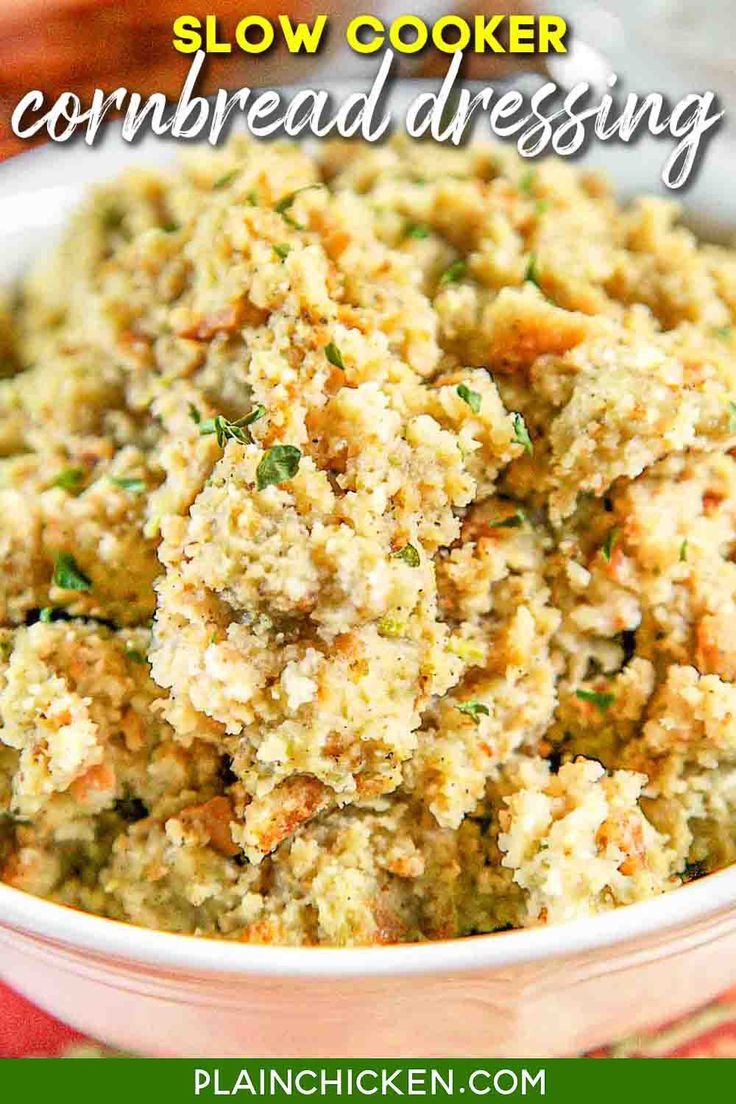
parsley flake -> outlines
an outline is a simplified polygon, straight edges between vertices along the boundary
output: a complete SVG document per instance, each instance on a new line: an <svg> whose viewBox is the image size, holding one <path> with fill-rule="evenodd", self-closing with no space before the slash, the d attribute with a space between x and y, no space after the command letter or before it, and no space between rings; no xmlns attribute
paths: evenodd
<svg viewBox="0 0 736 1104"><path fill-rule="evenodd" d="M329 342L324 348L325 356L329 363L341 370L345 370L345 364L340 350L334 342Z"/></svg>
<svg viewBox="0 0 736 1104"><path fill-rule="evenodd" d="M234 421L229 420L222 415L218 415L210 419L198 421L200 435L205 436L215 434L219 447L224 447L228 439L236 440L244 444L253 443L253 439L249 431L248 427L265 416L267 410L262 404L256 403L250 412L239 419Z"/></svg>
<svg viewBox="0 0 736 1104"><path fill-rule="evenodd" d="M461 703L456 706L459 712L470 717L477 725L481 715L489 716L490 712L489 707L485 704L476 700L471 700Z"/></svg>
<svg viewBox="0 0 736 1104"><path fill-rule="evenodd" d="M53 619L53 615L55 611L55 607L51 606L47 606L42 608L39 612L38 620L42 623L46 624L51 623Z"/></svg>
<svg viewBox="0 0 736 1104"><path fill-rule="evenodd" d="M736 433L736 403L730 400L728 404L729 408L729 432Z"/></svg>
<svg viewBox="0 0 736 1104"><path fill-rule="evenodd" d="M61 471L55 478L51 484L52 487L57 487L69 491L73 491L78 490L85 477L85 470L80 467L69 467Z"/></svg>
<svg viewBox="0 0 736 1104"><path fill-rule="evenodd" d="M53 584L61 589L79 591L85 591L91 589L92 584L90 579L79 567L73 555L63 552L56 555L52 580Z"/></svg>
<svg viewBox="0 0 736 1104"><path fill-rule="evenodd" d="M134 493L142 493L146 490L147 486L143 479L133 477L129 478L123 477L109 476L109 481L119 488Z"/></svg>
<svg viewBox="0 0 736 1104"><path fill-rule="evenodd" d="M285 260L291 250L291 246L287 243L281 243L273 245L273 251L281 260Z"/></svg>
<svg viewBox="0 0 736 1104"><path fill-rule="evenodd" d="M481 406L481 394L470 389L464 384L459 384L456 389L458 395L471 409L473 413L478 414Z"/></svg>
<svg viewBox="0 0 736 1104"><path fill-rule="evenodd" d="M536 182L537 174L535 169L527 169L520 178L518 186L520 191L526 194L531 194L534 188Z"/></svg>
<svg viewBox="0 0 736 1104"><path fill-rule="evenodd" d="M522 446L530 456L533 452L533 444L523 416L519 413L513 413L513 436L515 441Z"/></svg>
<svg viewBox="0 0 736 1104"><path fill-rule="evenodd" d="M491 523L491 528L518 528L522 526L526 520L526 515L523 509L517 508L514 513L501 520Z"/></svg>
<svg viewBox="0 0 736 1104"><path fill-rule="evenodd" d="M238 169L234 169L218 178L213 184L213 189L222 189L232 182L238 173Z"/></svg>
<svg viewBox="0 0 736 1104"><path fill-rule="evenodd" d="M679 551L679 562L683 563L687 561L688 547L688 540L684 539L681 543Z"/></svg>
<svg viewBox="0 0 736 1104"><path fill-rule="evenodd" d="M202 419L201 414L197 407L191 402L188 405L188 409L189 415L193 422L197 425L201 424Z"/></svg>
<svg viewBox="0 0 736 1104"><path fill-rule="evenodd" d="M258 491L262 491L272 485L278 485L294 477L298 470L302 455L299 449L291 445L274 445L265 452L256 470L256 482Z"/></svg>
<svg viewBox="0 0 736 1104"><path fill-rule="evenodd" d="M542 291L539 275L538 264L536 254L532 253L529 258L524 278L524 282L530 282Z"/></svg>
<svg viewBox="0 0 736 1104"><path fill-rule="evenodd" d="M440 277L439 286L444 287L454 283L460 282L465 276L467 272L467 265L464 260L458 259L449 266Z"/></svg>
<svg viewBox="0 0 736 1104"><path fill-rule="evenodd" d="M619 531L617 527L613 527L609 532L601 549L601 552L605 561L610 562L612 553L619 536Z"/></svg>
<svg viewBox="0 0 736 1104"><path fill-rule="evenodd" d="M424 224L420 223L416 223L408 221L405 225L404 230L404 237L409 239L420 240L426 239L430 233L430 228Z"/></svg>
<svg viewBox="0 0 736 1104"><path fill-rule="evenodd" d="M578 699L593 704L603 713L608 709L615 699L615 695L608 692L600 692L578 688L575 692Z"/></svg>
<svg viewBox="0 0 736 1104"><path fill-rule="evenodd" d="M418 551L412 544L407 543L404 547L392 554L393 558L400 559L412 567L418 567L420 564L420 556Z"/></svg>
<svg viewBox="0 0 736 1104"><path fill-rule="evenodd" d="M281 199L274 207L275 212L281 215L286 223L295 229L300 230L307 229L304 225L295 220L289 212L296 199L301 193L318 188L323 187L322 183L314 183L302 187L294 191Z"/></svg>
<svg viewBox="0 0 736 1104"><path fill-rule="evenodd" d="M139 650L132 647L126 646L125 655L127 659L138 664L146 664L147 660L144 654Z"/></svg>

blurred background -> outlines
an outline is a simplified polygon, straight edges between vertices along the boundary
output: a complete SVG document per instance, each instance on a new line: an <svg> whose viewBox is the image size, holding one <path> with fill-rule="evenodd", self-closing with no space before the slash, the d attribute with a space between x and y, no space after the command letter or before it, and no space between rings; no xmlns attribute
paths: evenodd
<svg viewBox="0 0 736 1104"><path fill-rule="evenodd" d="M98 85L109 92L120 85L147 95L160 89L176 99L192 57L178 54L171 45L173 19L184 11L201 17L209 12L217 15L224 35L246 14L312 19L322 9L317 0L212 0L201 10L180 0L0 0L0 160L24 148L10 133L9 116L21 95L37 87L53 99L67 89L87 98ZM583 0L562 0L550 3L492 0L473 5L463 0L424 0L414 8L427 20L457 9L465 14L538 10L566 15L573 29L573 53L549 73L563 86L586 78L596 83L615 70L634 91L665 91L677 97L690 90L715 89L727 106L736 103L736 66L733 59L736 36L736 0ZM376 58L361 60L343 46L342 28L352 15L368 10L386 19L409 10L396 0L378 0L369 4L339 0L329 8L331 31L326 48L318 56L293 58L277 49L253 60L239 52L213 57L204 72L204 90L292 82L312 83L322 73L333 78L375 71ZM466 74L489 79L532 67L527 55L520 59L467 58ZM429 53L401 60L406 75L434 75L445 70L448 57Z"/></svg>

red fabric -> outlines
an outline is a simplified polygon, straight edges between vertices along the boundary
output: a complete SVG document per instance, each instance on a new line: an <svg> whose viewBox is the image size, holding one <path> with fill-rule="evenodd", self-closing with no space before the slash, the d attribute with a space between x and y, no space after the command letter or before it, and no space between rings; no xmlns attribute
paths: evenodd
<svg viewBox="0 0 736 1104"><path fill-rule="evenodd" d="M0 985L0 1058L11 1058L31 1056L58 1056L71 1046L84 1040L70 1028L53 1019L7 987Z"/></svg>
<svg viewBox="0 0 736 1104"><path fill-rule="evenodd" d="M736 988L726 993L713 1004L675 1023L665 1025L656 1031L625 1040L596 1052L595 1057L736 1057ZM8 988L0 985L0 1058L12 1058L24 1056L57 1056L86 1041L76 1032L48 1016Z"/></svg>

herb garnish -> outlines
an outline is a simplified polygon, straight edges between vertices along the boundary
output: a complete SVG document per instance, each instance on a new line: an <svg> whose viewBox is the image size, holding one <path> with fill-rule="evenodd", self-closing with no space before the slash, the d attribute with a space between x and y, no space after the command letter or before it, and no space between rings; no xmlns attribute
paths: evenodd
<svg viewBox="0 0 736 1104"><path fill-rule="evenodd" d="M201 416L194 420L199 427L200 435L204 436L215 434L218 446L223 447L228 439L236 440L244 444L253 443L253 439L249 431L248 427L264 417L267 409L260 403L256 403L248 414L235 421L231 421L222 415L218 415L211 419L201 420Z"/></svg>
<svg viewBox="0 0 736 1104"><path fill-rule="evenodd" d="M687 561L688 547L688 540L684 539L681 543L679 551L679 562L682 563Z"/></svg>
<svg viewBox="0 0 736 1104"><path fill-rule="evenodd" d="M79 567L73 555L61 551L55 558L52 580L53 584L62 589L80 591L85 591L91 589L92 584L90 579Z"/></svg>
<svg viewBox="0 0 736 1104"><path fill-rule="evenodd" d="M485 704L476 700L469 700L456 706L458 711L472 718L477 725L481 715L489 716L490 712L489 707Z"/></svg>
<svg viewBox="0 0 736 1104"><path fill-rule="evenodd" d="M52 622L53 618L53 614L55 611L55 607L51 606L40 608L38 619L41 623L47 624Z"/></svg>
<svg viewBox="0 0 736 1104"><path fill-rule="evenodd" d="M345 364L340 350L334 342L329 342L324 348L325 356L329 363L341 370L345 370Z"/></svg>
<svg viewBox="0 0 736 1104"><path fill-rule="evenodd" d="M514 413L512 417L513 423L513 433L514 439L518 444L522 445L524 449L529 455L533 455L533 444L523 416L519 413Z"/></svg>
<svg viewBox="0 0 736 1104"><path fill-rule="evenodd" d="M274 207L275 212L281 215L286 223L297 230L306 230L305 226L294 219L289 212L295 200L301 193L324 186L320 183L313 183L302 187L282 198Z"/></svg>
<svg viewBox="0 0 736 1104"><path fill-rule="evenodd" d="M601 552L605 561L610 562L613 549L619 537L619 531L617 527L613 527L608 534L601 549Z"/></svg>
<svg viewBox="0 0 736 1104"><path fill-rule="evenodd" d="M464 384L459 384L456 389L458 395L471 409L475 415L479 413L481 405L481 394L470 389Z"/></svg>
<svg viewBox="0 0 736 1104"><path fill-rule="evenodd" d="M736 403L730 400L728 404L729 408L729 432L736 433Z"/></svg>
<svg viewBox="0 0 736 1104"><path fill-rule="evenodd" d="M465 276L467 272L467 265L464 260L458 259L451 264L445 271L440 278L438 286L443 287L461 281Z"/></svg>
<svg viewBox="0 0 736 1104"><path fill-rule="evenodd" d="M537 254L532 253L529 258L524 278L524 282L528 282L531 283L541 290L542 290L539 276Z"/></svg>
<svg viewBox="0 0 736 1104"><path fill-rule="evenodd" d="M124 477L109 476L109 481L121 489L129 491L132 493L141 493L145 491L147 486L143 479L131 477L130 478Z"/></svg>
<svg viewBox="0 0 736 1104"><path fill-rule="evenodd" d="M527 194L531 194L537 177L537 173L535 169L527 169L520 178L518 184L519 190Z"/></svg>
<svg viewBox="0 0 736 1104"><path fill-rule="evenodd" d="M501 520L491 523L490 528L517 528L522 526L526 520L526 515L523 509L517 508L514 513Z"/></svg>
<svg viewBox="0 0 736 1104"><path fill-rule="evenodd" d="M287 243L281 243L273 245L273 251L281 260L285 260L291 251L291 246Z"/></svg>
<svg viewBox="0 0 736 1104"><path fill-rule="evenodd" d="M146 664L147 660L144 654L138 649L126 645L125 652L126 658L138 664Z"/></svg>
<svg viewBox="0 0 736 1104"><path fill-rule="evenodd" d="M615 695L608 692L600 692L578 688L575 692L578 699L593 704L603 713L608 709L615 699Z"/></svg>
<svg viewBox="0 0 736 1104"><path fill-rule="evenodd" d="M213 184L213 189L220 189L226 187L238 174L238 169L234 169L218 178Z"/></svg>
<svg viewBox="0 0 736 1104"><path fill-rule="evenodd" d="M407 221L404 228L404 237L409 239L420 240L426 239L430 233L430 228L424 224Z"/></svg>
<svg viewBox="0 0 736 1104"><path fill-rule="evenodd" d="M256 470L256 481L258 492L272 485L278 485L294 477L298 470L302 455L299 449L291 445L274 445L265 452Z"/></svg>
<svg viewBox="0 0 736 1104"><path fill-rule="evenodd" d="M420 556L418 550L412 544L408 543L397 551L392 553L392 558L400 559L412 567L418 567L420 564Z"/></svg>
<svg viewBox="0 0 736 1104"><path fill-rule="evenodd" d="M69 491L73 491L79 488L85 477L85 470L80 467L69 467L60 472L51 483L51 487L57 487Z"/></svg>

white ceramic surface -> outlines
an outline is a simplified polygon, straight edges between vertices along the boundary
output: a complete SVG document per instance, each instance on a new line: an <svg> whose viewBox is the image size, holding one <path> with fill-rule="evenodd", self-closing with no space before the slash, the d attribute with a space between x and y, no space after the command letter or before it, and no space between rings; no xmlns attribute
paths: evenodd
<svg viewBox="0 0 736 1104"><path fill-rule="evenodd" d="M141 930L63 908L0 885L0 976L35 1001L81 1030L113 1046L151 1055L328 1057L535 1056L569 1054L678 1015L736 982L736 867L645 903L567 925L432 944L347 950L240 945ZM47 250L61 221L88 181L111 176L127 163L168 161L176 152L171 143L144 142L128 148L110 132L102 146L89 150L80 144L40 149L0 166L0 281L16 275L34 255ZM723 186L735 157L728 143L714 142L696 185L683 197L695 224L736 228L736 199ZM626 192L656 191L663 144L650 142L633 147L594 148L588 158L608 169ZM400 83L393 90L398 111L410 93Z"/></svg>

